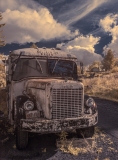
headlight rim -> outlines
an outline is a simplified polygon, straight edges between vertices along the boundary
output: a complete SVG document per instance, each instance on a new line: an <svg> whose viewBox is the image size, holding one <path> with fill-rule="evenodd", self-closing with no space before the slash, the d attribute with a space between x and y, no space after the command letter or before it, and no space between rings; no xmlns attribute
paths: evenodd
<svg viewBox="0 0 118 160"><path fill-rule="evenodd" d="M96 104L93 98L89 97L86 101L86 103L85 103L88 108L95 107L96 105ZM92 102L89 102L90 101ZM91 104L90 105L90 103L91 103Z"/></svg>
<svg viewBox="0 0 118 160"><path fill-rule="evenodd" d="M32 111L34 108L34 104L31 100L27 100L23 105L23 107L25 111ZM29 104L32 105L32 108L28 109L28 106Z"/></svg>

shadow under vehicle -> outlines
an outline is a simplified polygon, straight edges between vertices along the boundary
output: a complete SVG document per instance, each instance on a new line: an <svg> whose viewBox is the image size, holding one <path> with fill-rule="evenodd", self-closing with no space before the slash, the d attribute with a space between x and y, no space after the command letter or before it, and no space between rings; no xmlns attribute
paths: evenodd
<svg viewBox="0 0 118 160"><path fill-rule="evenodd" d="M84 87L82 83L79 79L77 73L77 58L73 54L67 53L58 49L50 48L25 48L12 51L9 55L6 66L6 79L8 98L7 96L8 115L10 122L14 127L16 135L16 147L21 150L25 149L28 144L28 132L41 133L39 134L52 133L57 133L63 131L70 131L74 129L76 130L78 137L80 134L82 130L85 137L91 137L94 133L94 127L98 121L98 116L97 107L93 99L90 96L85 102L84 97ZM80 67L82 72L82 63L80 63L81 67Z"/></svg>

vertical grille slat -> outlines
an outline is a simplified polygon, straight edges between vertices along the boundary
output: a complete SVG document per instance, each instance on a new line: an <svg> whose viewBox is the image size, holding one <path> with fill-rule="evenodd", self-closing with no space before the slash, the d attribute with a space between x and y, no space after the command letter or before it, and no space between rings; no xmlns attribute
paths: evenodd
<svg viewBox="0 0 118 160"><path fill-rule="evenodd" d="M81 116L82 110L82 106L83 90L80 88L76 89L52 89L52 118L54 119L71 118L75 118L79 116Z"/></svg>

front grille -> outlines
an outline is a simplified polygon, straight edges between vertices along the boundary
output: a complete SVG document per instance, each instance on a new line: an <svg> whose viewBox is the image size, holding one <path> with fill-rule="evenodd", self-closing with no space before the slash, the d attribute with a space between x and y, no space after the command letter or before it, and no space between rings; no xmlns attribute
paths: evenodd
<svg viewBox="0 0 118 160"><path fill-rule="evenodd" d="M52 118L55 119L71 118L75 118L81 116L82 110L83 91L83 89L82 88L78 88L76 89L52 89Z"/></svg>

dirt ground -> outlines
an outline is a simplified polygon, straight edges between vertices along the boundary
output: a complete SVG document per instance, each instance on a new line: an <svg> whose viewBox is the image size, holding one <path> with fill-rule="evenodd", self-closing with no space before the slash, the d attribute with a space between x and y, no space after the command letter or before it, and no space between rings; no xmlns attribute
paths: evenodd
<svg viewBox="0 0 118 160"><path fill-rule="evenodd" d="M4 112L5 115L7 116L8 111L7 106L7 95L6 97L7 94L6 89L4 89L0 88L0 109L3 113Z"/></svg>

